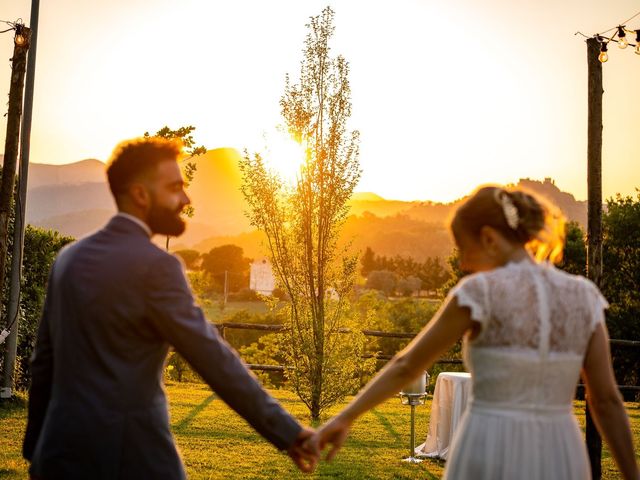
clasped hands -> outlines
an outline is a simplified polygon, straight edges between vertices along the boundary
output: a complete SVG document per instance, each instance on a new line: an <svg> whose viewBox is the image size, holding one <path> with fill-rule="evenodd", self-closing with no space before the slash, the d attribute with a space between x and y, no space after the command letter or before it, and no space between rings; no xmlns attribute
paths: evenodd
<svg viewBox="0 0 640 480"><path fill-rule="evenodd" d="M330 445L330 449L325 458L328 462L333 459L344 443L348 435L351 424L337 415L317 430L306 427L303 427L293 445L289 448L287 452L291 459L302 472L309 473L314 471L320 459L322 451Z"/></svg>

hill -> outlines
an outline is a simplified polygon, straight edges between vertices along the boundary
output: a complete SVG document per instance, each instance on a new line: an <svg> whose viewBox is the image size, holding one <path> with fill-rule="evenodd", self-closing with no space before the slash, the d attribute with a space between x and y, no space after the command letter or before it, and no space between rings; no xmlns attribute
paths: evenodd
<svg viewBox="0 0 640 480"><path fill-rule="evenodd" d="M452 240L448 230L448 221L457 207L464 199L446 204L431 202L409 202L388 200L368 194L356 194L350 202L351 214L346 220L341 239L343 245L349 245L352 252L361 252L370 246L378 255L393 256L398 255L411 257L422 262L428 257L445 257L449 255L453 246ZM586 229L586 202L576 201L573 195L561 191L549 177L541 181L526 179L520 179L516 186L528 189L548 199L559 206L568 219L577 221ZM261 234L255 232L232 236L212 237L194 245L193 248L205 252L216 246L232 243L241 246L248 256L256 257L255 253L264 254L260 244L264 238Z"/></svg>
<svg viewBox="0 0 640 480"><path fill-rule="evenodd" d="M28 189L33 189L44 186L52 186L56 185L63 186L76 185L86 183L106 183L105 164L97 159L89 159L69 164L57 165L31 163L29 168Z"/></svg>
<svg viewBox="0 0 640 480"><path fill-rule="evenodd" d="M83 236L99 227L116 211L106 180L105 165L97 160L86 160L65 165L30 164L26 218L29 223L47 228L54 228L68 235ZM197 167L195 178L187 191L195 208L195 216L189 221L190 225L181 242L193 244L215 235L238 234L249 229L249 224L243 212L244 200L240 191L241 176L238 166L240 155L236 150L221 147L195 159Z"/></svg>
<svg viewBox="0 0 640 480"><path fill-rule="evenodd" d="M517 185L535 192L546 198L559 207L566 217L570 220L577 221L586 231L587 221L587 201L577 201L573 195L569 193L561 191L555 184L554 180L550 178L546 178L542 181L538 181L526 178L519 181Z"/></svg>
<svg viewBox="0 0 640 480"><path fill-rule="evenodd" d="M74 184L55 183L41 186L28 190L27 194L26 215L27 222L38 225L55 220L66 235L75 227L71 225L67 226L62 217L70 214L89 215L96 210L101 210L116 213L115 204L109 190L107 183L103 181L99 183L93 182ZM70 215L69 219L75 218Z"/></svg>
<svg viewBox="0 0 640 480"><path fill-rule="evenodd" d="M349 202L350 215L346 221L341 241L355 251L361 251L370 246L378 254L390 256L401 255L423 260L427 257L449 255L452 245L446 226L453 211L463 199L447 204L425 201L409 201L389 200L371 192L357 192ZM197 170L194 180L187 191L196 210L185 234L172 242L172 248L194 248L201 251L208 251L213 247L231 243L241 246L248 257L257 258L263 256L264 236L251 228L244 214L245 202L240 189L242 179L239 167L241 156L235 149L219 148L195 159ZM90 159L65 165L31 164L27 206L27 221L36 225L54 229L79 238L100 227L116 210L106 182L103 162ZM541 181L521 178L515 185L533 190L557 204L568 218L586 226L586 202L576 201L572 195L561 191L549 177Z"/></svg>
<svg viewBox="0 0 640 480"><path fill-rule="evenodd" d="M33 225L48 229L52 229L58 231L76 238L80 238L100 229L109 219L115 212L110 209L91 209L78 212L72 212L35 220L27 220Z"/></svg>

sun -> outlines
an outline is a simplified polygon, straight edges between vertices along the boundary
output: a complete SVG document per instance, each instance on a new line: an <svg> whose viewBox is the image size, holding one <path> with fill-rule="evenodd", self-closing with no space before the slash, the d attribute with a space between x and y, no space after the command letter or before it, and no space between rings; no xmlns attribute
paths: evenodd
<svg viewBox="0 0 640 480"><path fill-rule="evenodd" d="M269 135L265 135L266 147L264 154L265 163L267 167L277 173L284 182L293 185L299 176L301 168L305 159L305 149L303 145L293 140L290 136L283 132L277 131Z"/></svg>

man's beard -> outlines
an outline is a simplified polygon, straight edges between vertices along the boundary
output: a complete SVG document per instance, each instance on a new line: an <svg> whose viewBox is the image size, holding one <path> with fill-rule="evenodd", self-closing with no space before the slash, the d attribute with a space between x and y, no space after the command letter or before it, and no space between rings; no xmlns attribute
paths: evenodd
<svg viewBox="0 0 640 480"><path fill-rule="evenodd" d="M180 217L181 208L177 210L173 210L159 205L155 202L153 202L149 211L148 218L148 225L152 232L158 234L177 237L181 235L185 230L186 226L186 222Z"/></svg>

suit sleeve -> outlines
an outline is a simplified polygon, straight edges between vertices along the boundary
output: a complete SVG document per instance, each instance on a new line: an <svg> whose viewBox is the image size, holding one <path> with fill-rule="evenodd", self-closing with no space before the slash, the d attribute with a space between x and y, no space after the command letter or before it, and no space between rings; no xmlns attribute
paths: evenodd
<svg viewBox="0 0 640 480"><path fill-rule="evenodd" d="M230 407L247 420L254 429L279 449L284 450L293 444L301 428L297 421L288 413L262 387L254 375L249 371L235 352L218 334L217 329L206 320L202 311L195 303L181 264L174 256L164 255L150 269L147 286L149 319L160 334L184 357L209 385Z"/></svg>
<svg viewBox="0 0 640 480"><path fill-rule="evenodd" d="M27 427L23 444L23 458L31 461L44 421L51 393L53 370L53 350L50 331L50 316L53 287L52 283L53 273L50 274L48 288L34 348L31 358L31 384L29 392Z"/></svg>

